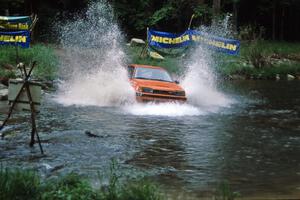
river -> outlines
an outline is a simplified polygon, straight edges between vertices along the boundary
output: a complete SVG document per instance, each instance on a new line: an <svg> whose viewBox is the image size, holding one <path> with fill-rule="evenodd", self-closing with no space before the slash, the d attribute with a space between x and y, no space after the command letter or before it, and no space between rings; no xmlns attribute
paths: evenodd
<svg viewBox="0 0 300 200"><path fill-rule="evenodd" d="M188 115L154 115L150 113L138 113L129 111L132 107L63 106L54 100L55 94L49 93L44 94L41 111L38 117L38 128L45 152L45 156L41 156L37 144L33 149L28 146L30 134L29 115L19 113L14 115L4 130L8 135L0 143L0 161L3 166L27 168L32 168L38 171L44 177L56 176L73 171L88 177L96 184L95 176L100 172L107 170L112 158L118 161L121 172L131 177L144 176L148 177L162 185L166 190L193 196L199 197L211 192L223 181L227 181L234 190L247 197L256 196L297 196L300 192L300 81L233 81L224 83L220 89L231 97L236 102L231 105L214 110L192 113ZM92 132L100 137L88 137L84 131ZM6 115L2 105L0 118L4 119ZM180 105L175 113L181 111Z"/></svg>

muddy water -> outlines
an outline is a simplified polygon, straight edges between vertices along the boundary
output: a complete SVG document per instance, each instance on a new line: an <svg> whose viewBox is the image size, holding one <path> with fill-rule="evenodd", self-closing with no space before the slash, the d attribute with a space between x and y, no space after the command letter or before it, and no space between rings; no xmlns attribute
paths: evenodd
<svg viewBox="0 0 300 200"><path fill-rule="evenodd" d="M165 116L135 111L129 112L130 107L63 106L54 101L54 94L44 94L42 110L38 117L38 128L46 155L40 156L38 146L32 149L28 147L30 129L28 125L29 116L22 114L15 114L9 124L3 131L9 134L4 140L0 140L0 161L3 166L13 166L37 169L44 177L55 176L72 171L88 176L93 180L97 172L107 170L111 158L115 158L120 162L120 171L132 177L143 175L157 181L168 190L200 196L215 189L220 182L227 180L234 189L240 192L242 196L287 195L300 193L300 82L241 81L225 83L222 90L234 99L235 103L229 106L215 110L206 110L201 108L194 114L181 115ZM100 137L89 137L84 133L88 130ZM5 116L2 107L0 116L3 120ZM178 111L183 108L179 106Z"/></svg>

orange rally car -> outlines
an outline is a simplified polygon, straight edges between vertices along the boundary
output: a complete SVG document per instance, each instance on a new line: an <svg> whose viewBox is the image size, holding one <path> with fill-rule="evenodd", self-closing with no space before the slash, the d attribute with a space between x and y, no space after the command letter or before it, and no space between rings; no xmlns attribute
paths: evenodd
<svg viewBox="0 0 300 200"><path fill-rule="evenodd" d="M185 92L181 86L179 86L177 81L173 81L171 77L168 72L164 69L160 67L156 66L140 65L136 64L132 64L128 66L128 71L129 77L131 84L136 92L136 98L138 102L147 102L151 101L158 102L185 102L187 98L186 97Z"/></svg>

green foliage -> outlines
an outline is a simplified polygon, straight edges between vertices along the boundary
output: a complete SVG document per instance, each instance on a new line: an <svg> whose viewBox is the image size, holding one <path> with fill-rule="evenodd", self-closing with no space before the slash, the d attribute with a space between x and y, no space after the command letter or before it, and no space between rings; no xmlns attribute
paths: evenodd
<svg viewBox="0 0 300 200"><path fill-rule="evenodd" d="M108 187L104 189L102 187L102 191L104 199L111 200L120 199L120 185L119 180L120 176L117 174L118 170L118 165L116 161L117 160L112 160L111 163L109 173L109 182Z"/></svg>
<svg viewBox="0 0 300 200"><path fill-rule="evenodd" d="M245 41L258 40L256 39L260 40L264 38L263 37L265 33L265 28L262 26L259 27L259 26L248 24L249 25L241 26L240 29L238 36L239 39Z"/></svg>
<svg viewBox="0 0 300 200"><path fill-rule="evenodd" d="M0 173L0 199L18 200L22 200L37 199L40 193L40 186L41 182L40 179L34 172L25 170L15 170L3 169L1 166Z"/></svg>
<svg viewBox="0 0 300 200"><path fill-rule="evenodd" d="M260 40L260 41L252 43L247 43L243 42L241 45L241 49L240 56L236 57L222 56L219 57L219 65L217 69L222 75L229 76L235 74L244 76L247 78L253 77L255 79L275 79L276 75L280 75L282 77L286 77L287 74L296 75L300 74L300 43L276 42L264 41Z"/></svg>
<svg viewBox="0 0 300 200"><path fill-rule="evenodd" d="M33 61L37 61L37 67L34 69L33 74L34 77L39 79L48 80L52 80L56 78L58 66L59 65L58 58L55 54L54 50L52 47L41 44L37 44L28 49L25 49L19 48L19 61L25 63L28 67ZM7 46L1 46L0 49L0 68L5 65L10 64L8 65L16 66L16 49L15 47ZM3 74L2 74L0 69L0 71L1 75L8 76L14 76L10 74L9 75Z"/></svg>
<svg viewBox="0 0 300 200"><path fill-rule="evenodd" d="M149 19L152 15L151 2L150 0L141 0L131 1L127 0L121 1L113 0L112 3L113 8L114 6L115 14L118 19L122 24L126 24L126 26L133 28L139 31L141 30L145 31L146 27L149 26Z"/></svg>
<svg viewBox="0 0 300 200"><path fill-rule="evenodd" d="M179 74L183 69L182 59L180 59L180 56L176 57L165 56L165 59L163 60L159 60L143 56L141 56L141 52L143 49L143 47L128 47L126 51L129 56L130 62L136 64L143 64L148 65L159 66L163 67L169 71L170 72L175 74Z"/></svg>
<svg viewBox="0 0 300 200"><path fill-rule="evenodd" d="M257 44L258 42L259 41L254 41L250 46L246 55L246 59L256 68L262 68L264 66L269 65L269 64L266 57L264 52L264 48Z"/></svg>
<svg viewBox="0 0 300 200"><path fill-rule="evenodd" d="M126 185L126 186L122 188L122 194L121 199L124 200L160 200L164 199L163 195L160 193L158 187L154 184L146 180L142 180L144 181L139 181L134 183L130 183Z"/></svg>
<svg viewBox="0 0 300 200"><path fill-rule="evenodd" d="M206 15L209 15L209 18L213 17L212 16L212 8L211 8L206 4L198 4L200 5L196 5L193 9L193 11L195 15L195 17L202 17Z"/></svg>
<svg viewBox="0 0 300 200"><path fill-rule="evenodd" d="M266 79L274 79L278 73L281 77L286 77L286 74L296 75L300 74L300 43L275 42L260 40L255 42L242 42L239 56L229 56L224 54L216 53L215 59L217 62L216 70L221 75L225 76L230 76L235 74L244 76L245 78ZM161 60L153 59L148 57L141 57L142 47L128 47L126 52L130 57L130 63L160 66L166 68L170 73L181 75L185 69L184 62L185 58L179 55L175 57L166 55L163 55L165 59Z"/></svg>
<svg viewBox="0 0 300 200"><path fill-rule="evenodd" d="M151 182L142 179L136 180L125 180L121 182L120 179L118 164L114 161L111 162L108 180L109 180L108 185L102 185L100 189L98 190L93 189L89 183L85 179L74 173L69 174L60 178L47 180L43 184L39 177L34 172L26 170L18 170L0 169L0 199L19 200L33 200L37 199L42 200L113 200L160 200L164 199L157 186Z"/></svg>
<svg viewBox="0 0 300 200"><path fill-rule="evenodd" d="M150 18L150 20L149 25L151 26L155 25L159 22L163 20L165 20L171 17L172 13L175 11L174 6L170 3L168 4L167 4L162 7L158 10L154 12L154 13Z"/></svg>
<svg viewBox="0 0 300 200"><path fill-rule="evenodd" d="M44 190L42 194L41 195L41 199L44 200L66 200L64 199L73 200L89 200L96 199L97 195L96 194L93 190L89 183L77 175L78 174L71 173L60 179L52 182L50 182L44 186Z"/></svg>
<svg viewBox="0 0 300 200"><path fill-rule="evenodd" d="M231 188L227 182L222 182L224 183L221 183L217 191L217 194L214 199L217 200L235 200L239 195L239 193L235 192L233 192Z"/></svg>
<svg viewBox="0 0 300 200"><path fill-rule="evenodd" d="M112 160L110 165L109 176L108 178L109 182L107 186L103 185L102 186L99 191L98 196L101 200L164 200L163 196L160 192L159 188L153 183L149 181L141 179L137 180L129 180L121 181L122 176L118 173L119 171L119 166L116 160Z"/></svg>

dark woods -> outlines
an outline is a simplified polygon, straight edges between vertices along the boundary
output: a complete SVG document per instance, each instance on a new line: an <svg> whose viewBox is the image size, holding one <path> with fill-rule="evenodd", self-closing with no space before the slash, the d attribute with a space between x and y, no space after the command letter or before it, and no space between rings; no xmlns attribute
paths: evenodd
<svg viewBox="0 0 300 200"><path fill-rule="evenodd" d="M238 32L248 31L253 33L253 37L262 37L266 39L279 40L296 41L300 40L300 0L107 0L114 8L116 17L122 28L128 37L136 36L145 37L147 27L151 27L162 31L181 32L187 29L191 15L196 14L192 26L195 27L202 25L209 25L213 19L219 18L228 13L232 14L232 22L234 29ZM0 0L0 15L28 15L32 13L37 13L40 19L40 23L37 27L38 38L44 42L49 37L52 23L58 18L63 19L69 18L75 14L81 13L86 7L90 0Z"/></svg>

